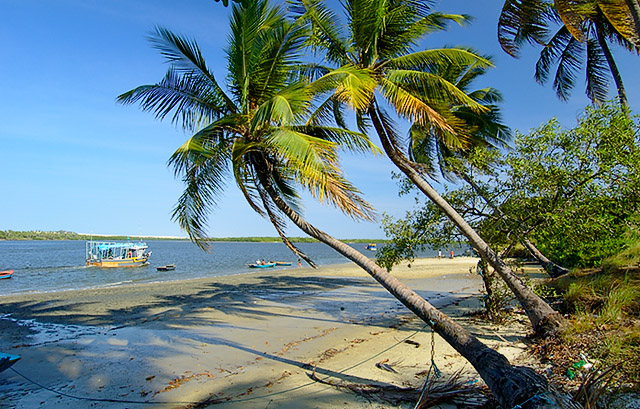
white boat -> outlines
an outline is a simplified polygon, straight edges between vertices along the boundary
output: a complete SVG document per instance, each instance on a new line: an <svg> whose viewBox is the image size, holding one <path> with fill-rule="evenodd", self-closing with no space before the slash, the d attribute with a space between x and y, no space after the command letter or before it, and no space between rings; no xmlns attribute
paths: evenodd
<svg viewBox="0 0 640 409"><path fill-rule="evenodd" d="M136 267L148 264L148 260L152 252L147 252L148 246L143 242L134 243L129 241L125 242L111 242L87 241L86 246L86 265L109 268L132 267Z"/></svg>

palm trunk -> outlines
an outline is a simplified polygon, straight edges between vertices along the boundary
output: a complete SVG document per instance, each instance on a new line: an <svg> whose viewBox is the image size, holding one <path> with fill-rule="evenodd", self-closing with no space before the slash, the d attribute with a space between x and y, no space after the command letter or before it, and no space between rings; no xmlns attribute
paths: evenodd
<svg viewBox="0 0 640 409"><path fill-rule="evenodd" d="M596 31L598 42L604 54L617 87L618 95L621 105L625 110L629 116L628 109L629 108L625 89L623 84L622 77L611 52L606 41L602 28L600 24L596 24Z"/></svg>
<svg viewBox="0 0 640 409"><path fill-rule="evenodd" d="M536 260L543 266L544 270L548 273L550 277L555 278L568 273L569 270L556 264L550 260L531 243L527 238L523 238L521 242L523 245Z"/></svg>
<svg viewBox="0 0 640 409"><path fill-rule="evenodd" d="M364 270L404 305L426 323L459 353L470 362L504 408L511 408L519 404L523 408L546 408L557 407L557 402L549 403L555 399L566 402L568 397L552 394L547 379L529 368L511 365L505 356L488 347L449 317L441 312L420 296L363 254L308 223L284 201L270 185L268 176L260 175L261 183L277 207L302 231L329 246ZM537 398L543 395L544 399Z"/></svg>
<svg viewBox="0 0 640 409"><path fill-rule="evenodd" d="M554 310L543 300L524 284L521 280L487 244L475 231L433 188L400 152L393 147L387 136L386 130L379 116L377 108L371 105L368 112L374 126L380 138L383 148L394 164L433 202L456 224L459 229L467 238L476 250L491 266L498 275L503 279L514 294L525 311L537 335L544 336L555 336L566 324L562 316Z"/></svg>
<svg viewBox="0 0 640 409"><path fill-rule="evenodd" d="M556 264L550 260L532 243L524 235L521 241L523 245L531 255L533 257L539 262L550 277L555 278L559 277L560 275L567 274L569 270ZM493 203L471 177L465 173L461 172L456 172L464 181L468 183L477 194L495 211L502 217L506 217L501 208Z"/></svg>

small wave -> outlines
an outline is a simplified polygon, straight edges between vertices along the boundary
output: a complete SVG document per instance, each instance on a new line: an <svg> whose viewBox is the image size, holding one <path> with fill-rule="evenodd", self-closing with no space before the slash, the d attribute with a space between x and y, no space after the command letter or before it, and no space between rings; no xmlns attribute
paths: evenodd
<svg viewBox="0 0 640 409"><path fill-rule="evenodd" d="M27 266L20 268L15 269L16 272L29 272L33 271L40 272L52 272L70 270L76 270L85 269L93 266L79 265L72 265L68 266Z"/></svg>

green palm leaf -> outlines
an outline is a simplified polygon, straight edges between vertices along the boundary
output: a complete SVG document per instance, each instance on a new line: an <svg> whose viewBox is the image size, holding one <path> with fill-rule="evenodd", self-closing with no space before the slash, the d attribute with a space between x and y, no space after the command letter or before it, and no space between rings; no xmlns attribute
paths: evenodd
<svg viewBox="0 0 640 409"><path fill-rule="evenodd" d="M587 43L587 64L586 68L587 76L587 95L595 104L600 105L606 101L608 96L609 71L603 51L597 41L593 39L589 39Z"/></svg>
<svg viewBox="0 0 640 409"><path fill-rule="evenodd" d="M392 59L383 63L387 67L399 69L418 69L424 67L429 67L435 65L443 65L462 66L467 67L474 64L480 67L491 67L493 65L490 59L482 57L468 49L460 48L442 48L438 49L432 49L416 52Z"/></svg>
<svg viewBox="0 0 640 409"><path fill-rule="evenodd" d="M215 78L207 66L196 42L177 35L166 29L161 27L156 27L154 32L149 38L152 43L161 53L165 57L175 70L190 77L194 77L191 81L203 83L207 88L226 104L226 108L231 111L235 110L235 105L218 84Z"/></svg>

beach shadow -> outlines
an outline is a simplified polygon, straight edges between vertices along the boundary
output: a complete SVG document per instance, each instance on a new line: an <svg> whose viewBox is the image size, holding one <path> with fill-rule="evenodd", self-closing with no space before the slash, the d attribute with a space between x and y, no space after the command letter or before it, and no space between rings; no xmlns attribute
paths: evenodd
<svg viewBox="0 0 640 409"><path fill-rule="evenodd" d="M121 327L147 324L171 326L176 324L187 325L214 325L222 323L203 318L198 312L213 310L226 314L256 319L267 319L276 316L310 319L303 312L318 308L322 309L323 317L312 319L326 322L358 324L363 311L357 310L349 299L340 300L339 307L331 293L347 286L349 291L366 291L367 300L374 305L393 298L374 282L360 279L280 276L261 276L256 282L235 284L210 283L202 289L187 295L170 295L150 290L145 301L137 305L117 306L118 302L105 299L90 301L69 297L48 301L0 301L0 316L5 314L14 320L35 320L43 322L72 325L86 325L106 327ZM264 309L265 302L279 307L280 312L271 312ZM107 308L97 309L99 305L107 305Z"/></svg>

